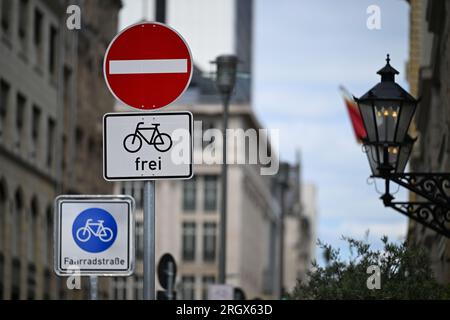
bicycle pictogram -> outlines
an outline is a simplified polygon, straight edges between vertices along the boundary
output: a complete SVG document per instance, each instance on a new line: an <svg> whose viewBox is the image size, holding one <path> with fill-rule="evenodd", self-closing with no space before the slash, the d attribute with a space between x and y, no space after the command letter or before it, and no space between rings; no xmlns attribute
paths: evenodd
<svg viewBox="0 0 450 320"><path fill-rule="evenodd" d="M130 134L126 136L123 142L123 145L126 151L133 153L138 152L142 147L143 141L152 146L157 150L161 152L167 152L171 147L173 142L169 134L163 133L159 131L160 124L156 123L149 127L144 127L144 122L140 122L136 125L135 132ZM146 131L152 131L151 138L149 139L142 133Z"/></svg>
<svg viewBox="0 0 450 320"><path fill-rule="evenodd" d="M108 242L112 239L114 234L112 229L104 226L104 220L97 220L97 222L93 222L93 219L87 219L85 225L76 231L76 237L79 241L83 242L87 242L92 236L96 237L103 242Z"/></svg>

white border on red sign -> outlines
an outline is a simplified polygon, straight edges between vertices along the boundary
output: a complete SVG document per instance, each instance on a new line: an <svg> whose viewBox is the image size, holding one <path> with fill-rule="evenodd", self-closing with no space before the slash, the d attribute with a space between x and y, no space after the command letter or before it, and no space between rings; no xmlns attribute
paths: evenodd
<svg viewBox="0 0 450 320"><path fill-rule="evenodd" d="M154 22L146 21L144 22L139 22L131 25L127 27L118 33L111 41L105 53L103 61L103 73L105 82L109 90L114 97L123 104L128 107L139 110L143 111L147 111L158 110L164 108L178 100L184 93L188 88L192 79L194 69L194 63L191 50L188 44L182 35L177 31L171 27L165 24L158 22ZM188 81L183 91L172 101L168 104L159 108L152 109L136 108L131 106L127 104L119 98L116 95L111 88L107 79L106 70L106 63L108 54L110 49L112 45L120 35L129 29L136 26L141 25L147 25L145 24L155 25L159 25L165 27L169 29L178 35L185 45L187 47L191 64L190 76Z"/></svg>

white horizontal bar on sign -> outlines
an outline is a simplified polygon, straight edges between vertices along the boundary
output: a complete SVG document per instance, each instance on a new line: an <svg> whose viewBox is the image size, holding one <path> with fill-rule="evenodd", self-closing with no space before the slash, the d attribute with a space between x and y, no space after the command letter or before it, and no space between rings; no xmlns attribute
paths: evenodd
<svg viewBox="0 0 450 320"><path fill-rule="evenodd" d="M154 59L152 60L111 60L109 63L109 74L145 74L168 73L187 73L187 59Z"/></svg>

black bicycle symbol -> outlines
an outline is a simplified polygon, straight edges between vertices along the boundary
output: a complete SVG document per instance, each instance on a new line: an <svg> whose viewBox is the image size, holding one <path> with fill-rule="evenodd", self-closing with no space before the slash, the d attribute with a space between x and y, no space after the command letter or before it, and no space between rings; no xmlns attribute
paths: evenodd
<svg viewBox="0 0 450 320"><path fill-rule="evenodd" d="M172 144L172 140L170 136L165 133L161 133L158 128L161 124L154 124L150 127L141 127L145 122L139 122L136 127L135 132L130 134L126 136L123 142L123 146L128 152L133 153L137 152L141 149L143 140L149 145L154 145L155 149L161 152L166 152L171 148ZM145 130L153 130L153 132L150 140L148 140L143 133L141 132Z"/></svg>

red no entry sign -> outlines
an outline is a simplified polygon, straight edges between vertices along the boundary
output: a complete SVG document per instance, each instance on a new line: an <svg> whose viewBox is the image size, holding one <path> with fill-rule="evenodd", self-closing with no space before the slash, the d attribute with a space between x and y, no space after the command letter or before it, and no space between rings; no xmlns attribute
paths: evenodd
<svg viewBox="0 0 450 320"><path fill-rule="evenodd" d="M192 57L188 46L184 40L176 31L165 25L153 22L146 22L132 25L117 35L110 44L106 52L104 62L104 75L107 85L114 96L125 104L138 109L156 109L161 108L173 102L187 89L192 76Z"/></svg>

